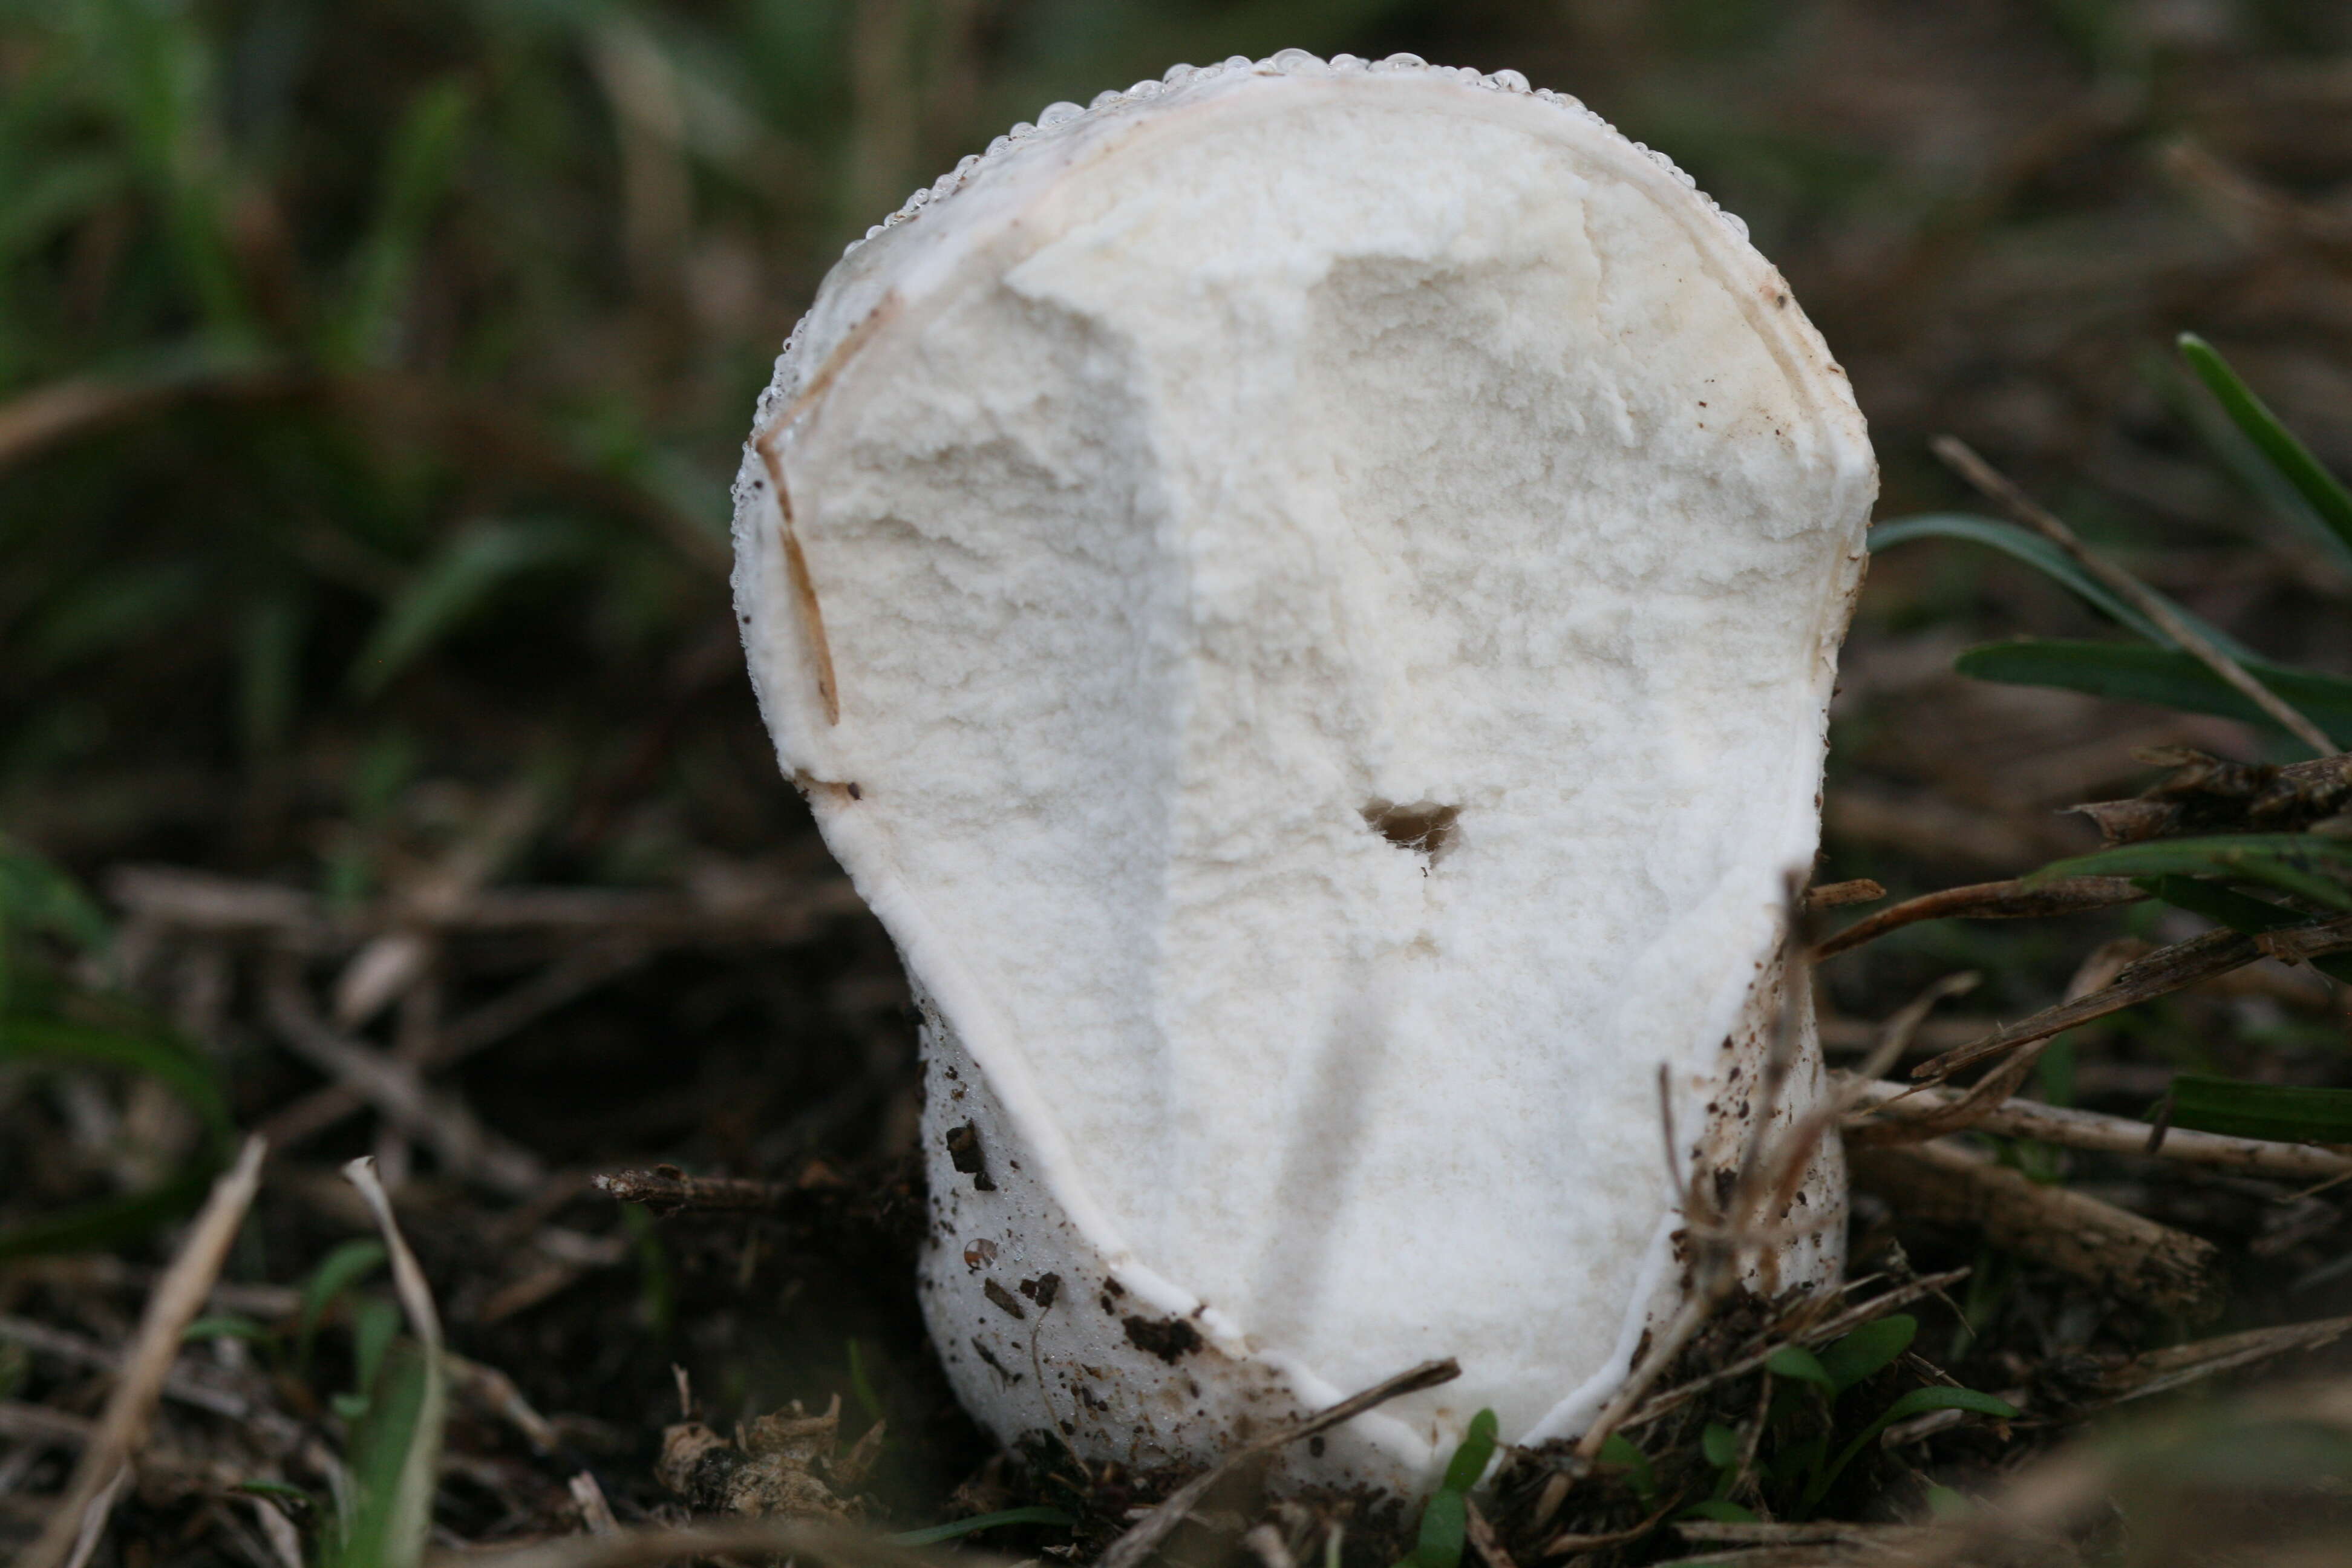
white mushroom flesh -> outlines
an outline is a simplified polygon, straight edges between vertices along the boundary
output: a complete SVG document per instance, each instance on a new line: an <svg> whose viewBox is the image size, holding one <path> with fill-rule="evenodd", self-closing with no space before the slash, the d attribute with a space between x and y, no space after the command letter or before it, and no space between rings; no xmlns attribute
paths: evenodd
<svg viewBox="0 0 2352 1568"><path fill-rule="evenodd" d="M930 1018L926 1129L934 1199L925 1298L943 1358L966 1403L1003 1438L1055 1426L1087 1453L1143 1464L1199 1460L1246 1428L1449 1354L1464 1377L1353 1424L1293 1475L1413 1488L1484 1405L1514 1440L1573 1433L1625 1375L1638 1339L1681 1289L1658 1083L1664 1066L1683 1136L1674 1181L1738 1145L1777 1001L1783 879L1814 855L1826 704L1875 474L1849 389L1779 276L1685 177L1569 101L1416 66L1333 70L1286 57L1120 98L995 150L844 260L781 362L737 493L738 591L751 666L784 765L899 947ZM1773 1284L1832 1278L1843 1194L1826 1157L1806 1188ZM1788 1106L1819 1093L1809 1015L1799 1063Z"/></svg>

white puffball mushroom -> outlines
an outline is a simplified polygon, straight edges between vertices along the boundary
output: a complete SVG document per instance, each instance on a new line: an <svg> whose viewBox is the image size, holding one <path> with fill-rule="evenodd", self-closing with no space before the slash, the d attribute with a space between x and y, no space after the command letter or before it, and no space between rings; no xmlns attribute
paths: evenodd
<svg viewBox="0 0 2352 1568"><path fill-rule="evenodd" d="M1285 51L1051 108L915 198L836 266L777 364L736 489L736 590L750 667L783 766L899 949L924 1016L930 1216L920 1287L936 1345L966 1406L1003 1441L1050 1429L1087 1457L1187 1466L1429 1358L1456 1357L1464 1374L1286 1452L1286 1479L1423 1490L1482 1405L1517 1443L1577 1435L1627 1377L1638 1345L1687 1299L1680 1184L1728 1174L1762 1110L1755 1083L1784 1011L1798 1039L1782 1123L1822 1096L1808 1004L1780 999L1784 878L1811 863L1833 659L1858 586L1875 468L1850 388L1776 271L1674 165L1523 78ZM1833 1281L1842 1260L1843 1171L1825 1147L1750 1281L1767 1292ZM1661 1069L1679 1142L1664 1152Z"/></svg>

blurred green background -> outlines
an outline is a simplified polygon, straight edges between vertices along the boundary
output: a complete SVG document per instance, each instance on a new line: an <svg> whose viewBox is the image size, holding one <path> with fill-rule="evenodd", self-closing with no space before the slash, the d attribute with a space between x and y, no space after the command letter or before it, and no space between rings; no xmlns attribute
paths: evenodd
<svg viewBox="0 0 2352 1568"><path fill-rule="evenodd" d="M842 245L1013 121L1188 63L1297 47L1521 70L1668 153L1748 225L1852 374L1885 469L1885 515L1974 503L1925 453L1934 432L1961 435L2139 574L2273 661L2352 671L2352 584L2181 377L2172 335L2202 331L2338 473L2352 471L2352 5L2327 0L0 0L0 899L2 1009L135 1034L150 1055L0 1074L0 1233L16 1242L72 1205L104 1220L57 1269L0 1268L0 1305L111 1339L134 1312L164 1192L184 1206L228 1125L270 1131L278 1163L233 1277L276 1302L362 1224L331 1193L331 1163L373 1148L394 1179L459 1344L604 1444L651 1510L650 1452L686 1364L708 1415L843 1394L901 1434L893 1510L929 1521L989 1455L940 1384L911 1301L913 1031L889 947L834 876L752 711L727 599L727 481L775 353ZM2093 841L2053 807L2137 787L2132 748L2183 741L2251 753L2244 727L1955 678L1952 655L1988 636L2101 630L2063 590L1989 551L1920 542L1875 561L1835 710L1824 879L1877 876L1897 893L2016 873ZM2067 1061L2063 1094L2136 1116L2183 1067L2304 1082L2343 1079L2341 995L2274 983L2144 1011ZM1824 1039L1851 1056L1901 998L1958 965L1984 969L1986 1016L2040 1007L2118 922L1926 926L1826 973ZM650 1159L784 1181L803 1205L781 1219L657 1226L593 1194L588 1172ZM393 1061L473 1133L475 1163L345 1093L352 1051ZM2327 1279L2344 1234L2317 1226L2248 1265L2250 1320L2319 1308L2280 1279ZM2004 1281L1955 1343L2138 1344L2088 1305L2055 1340ZM457 1521L478 1533L568 1507L549 1469L531 1499ZM184 1049L208 1088L198 1118L150 1082ZM35 1394L85 1405L89 1389L51 1367ZM151 1503L154 1540L184 1539L183 1504ZM379 959L421 931L393 989ZM2151 907L2129 936L2178 940Z"/></svg>
<svg viewBox="0 0 2352 1568"><path fill-rule="evenodd" d="M2352 170L2352 16L2323 0L709 0L665 5L508 0L9 0L0 7L0 823L80 868L134 852L294 874L356 895L368 882L363 826L415 776L541 769L575 793L567 829L548 846L566 875L662 876L694 842L753 847L789 817L748 730L723 604L725 479L771 358L842 243L1013 120L1191 61L1292 46L1523 69L1670 153L1751 226L1854 374L1889 472L1890 509L1948 493L1919 456L1925 432L1950 427L2031 475L2101 487L2090 521L2132 509L2217 544L2249 528L2247 499L2181 454L2145 357L2182 325L2213 335L2326 457L2352 452L2344 276L2352 234L2338 183Z"/></svg>

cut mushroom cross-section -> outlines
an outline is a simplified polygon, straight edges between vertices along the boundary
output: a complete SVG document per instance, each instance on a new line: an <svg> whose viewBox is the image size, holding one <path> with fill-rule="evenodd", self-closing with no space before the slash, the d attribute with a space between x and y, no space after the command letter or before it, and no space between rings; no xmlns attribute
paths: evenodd
<svg viewBox="0 0 2352 1568"><path fill-rule="evenodd" d="M1288 53L1056 107L920 195L836 267L780 361L737 486L737 588L750 663L783 765L898 947L924 1012L931 1216L922 1291L940 1355L967 1405L1003 1439L1052 1428L1088 1456L1182 1464L1427 1359L1455 1356L1465 1375L1359 1418L1286 1459L1291 1479L1421 1489L1481 1405L1514 1441L1574 1434L1623 1379L1644 1330L1682 1299L1676 1183L1738 1158L1780 1002L1783 879L1814 855L1827 695L1855 588L1875 469L1852 394L1781 279L1688 178L1570 100L1501 76ZM1777 1289L1835 1275L1843 1192L1832 1149L1817 1160L1763 1282ZM1798 1005L1801 1058L1780 1113L1801 1114L1820 1092L1808 1010ZM1662 1154L1661 1065L1682 1146Z"/></svg>

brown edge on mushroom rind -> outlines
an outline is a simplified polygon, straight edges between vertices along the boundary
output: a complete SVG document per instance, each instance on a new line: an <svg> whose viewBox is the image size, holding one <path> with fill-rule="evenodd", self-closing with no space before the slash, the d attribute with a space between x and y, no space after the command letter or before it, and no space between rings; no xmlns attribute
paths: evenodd
<svg viewBox="0 0 2352 1568"><path fill-rule="evenodd" d="M849 362L898 310L903 300L894 289L841 339L792 404L751 442L774 495L779 517L779 536L794 599L801 612L814 661L818 691L829 725L837 725L840 719L839 689L823 614L805 554L797 536L794 515L777 446L782 434L816 406Z"/></svg>

